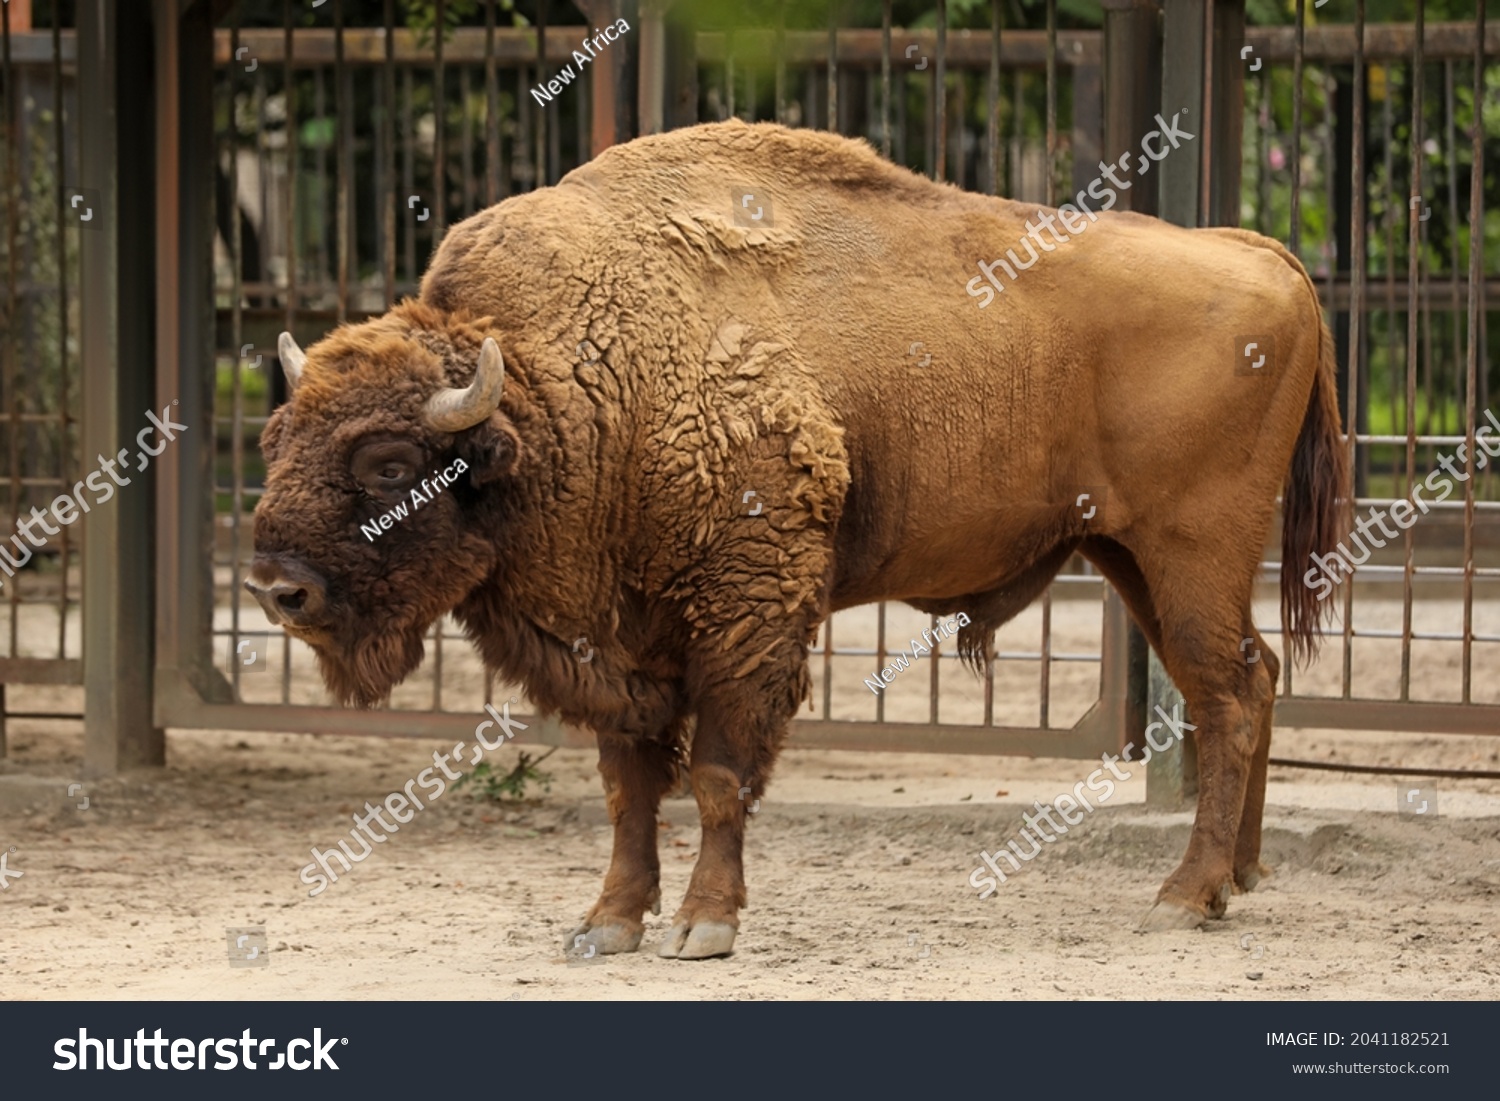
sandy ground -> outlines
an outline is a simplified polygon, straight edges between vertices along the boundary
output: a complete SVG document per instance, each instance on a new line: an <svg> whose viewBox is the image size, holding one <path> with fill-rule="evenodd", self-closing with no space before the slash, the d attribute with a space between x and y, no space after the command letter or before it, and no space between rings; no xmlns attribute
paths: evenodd
<svg viewBox="0 0 1500 1101"><path fill-rule="evenodd" d="M10 722L10 757L0 761L0 850L12 874L0 896L0 999L1160 998L1495 998L1500 995L1500 781L1420 780L1272 769L1264 855L1278 873L1202 931L1146 935L1133 931L1185 849L1191 816L1145 808L1143 771L984 901L967 882L980 857L1016 837L1033 800L1051 801L1089 775L1094 762L788 749L747 837L748 908L732 958L701 962L661 960L654 954L697 858L696 808L689 797L670 798L662 809L664 917L650 918L641 953L584 962L565 958L563 940L595 898L610 854L610 835L592 751L560 750L544 766L555 782L521 804L488 804L463 791L446 793L315 899L298 877L312 846L327 850L348 834L352 814L402 788L449 743L412 739L170 731L167 767L107 780L85 779L77 723ZM1272 753L1298 759L1494 771L1500 768L1500 738L1279 730ZM1056 601L1052 618L1051 723L1065 728L1086 710L1098 687L1098 656L1100 603L1094 599ZM1034 606L1000 631L994 705L996 723L1037 722L1042 612ZM873 720L874 608L835 617L831 717ZM291 702L326 702L309 654L273 634L257 644L271 660L238 678L246 701L280 701L284 660ZM1437 640L1413 645L1412 698L1458 699L1461 647ZM438 694L444 709L479 713L485 678L466 642L446 641ZM1400 643L1362 636L1354 641L1355 695L1393 698L1399 690ZM982 721L983 683L943 659L938 685L943 723ZM921 661L887 689L886 719L926 722L933 663ZM79 690L9 686L9 710L78 711ZM1358 632L1400 629L1401 602L1387 598L1356 602ZM1295 682L1300 693L1339 693L1340 644ZM264 927L263 966L231 967L230 929ZM1496 646L1476 645L1473 698L1500 701ZM1416 628L1441 633L1462 625L1454 599L1418 603ZM38 607L22 623L23 652L48 654L58 626ZM395 707L433 707L433 659L392 700ZM910 609L890 608L886 640L896 651L928 621ZM1487 590L1475 606L1476 631L1500 630L1500 602ZM814 657L814 701L823 702L823 659ZM1437 816L1397 812L1433 797ZM494 756L506 768L520 750L508 746ZM1275 622L1274 604L1260 602L1260 621Z"/></svg>
<svg viewBox="0 0 1500 1101"><path fill-rule="evenodd" d="M1145 935L1132 931L1186 845L1189 815L1146 810L1139 776L982 903L966 882L980 852L1013 837L1032 798L1051 799L1087 774L1081 762L788 750L748 836L750 902L732 958L693 963L655 957L668 917L650 918L641 953L569 964L562 939L597 893L611 841L591 752L563 749L543 766L555 776L551 791L521 805L493 805L449 791L316 899L297 878L311 845L333 847L365 800L379 801L430 762L434 741L172 732L169 767L87 784L70 798L65 788L82 755L81 736L14 724L11 759L0 770L0 848L21 876L0 897L0 999L218 999L979 998L1488 999L1500 996L1500 782L1422 781L1438 800L1437 818L1398 814L1397 781L1275 769L1271 778L1265 852L1278 874L1203 931ZM1500 764L1496 739L1280 732L1277 753L1495 770ZM685 888L698 845L693 802L675 797L663 807L663 875L667 917ZM268 966L231 968L226 929L264 926Z"/></svg>

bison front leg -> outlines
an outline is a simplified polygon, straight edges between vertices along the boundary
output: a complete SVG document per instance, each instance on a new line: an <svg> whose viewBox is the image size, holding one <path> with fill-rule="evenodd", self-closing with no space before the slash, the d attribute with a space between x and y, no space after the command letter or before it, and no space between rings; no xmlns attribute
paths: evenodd
<svg viewBox="0 0 1500 1101"><path fill-rule="evenodd" d="M564 949L585 954L591 945L598 955L636 951L644 931L642 919L646 910L660 914L659 860L657 846L657 816L661 799L675 781L679 749L675 736L663 739L613 734L599 734L599 770L603 779L608 810L614 829L613 851L603 890L582 924L569 934Z"/></svg>
<svg viewBox="0 0 1500 1101"><path fill-rule="evenodd" d="M792 718L807 689L806 646L787 637L757 649L756 669L701 693L689 773L699 810L702 832L700 852L686 895L658 952L662 957L700 959L730 954L737 934L739 910L747 903L743 866L743 841L748 818L756 810Z"/></svg>
<svg viewBox="0 0 1500 1101"><path fill-rule="evenodd" d="M701 820L701 848L686 895L658 951L663 958L700 959L730 954L738 931L738 912L747 902L743 868L743 841L748 816L758 805L775 751L783 738L792 710L768 708L764 697L756 691L721 693L702 708L692 750L690 774Z"/></svg>

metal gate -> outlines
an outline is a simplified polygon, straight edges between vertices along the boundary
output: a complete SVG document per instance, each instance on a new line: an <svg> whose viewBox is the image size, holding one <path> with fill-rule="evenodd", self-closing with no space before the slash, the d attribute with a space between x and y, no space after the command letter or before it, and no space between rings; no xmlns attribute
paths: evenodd
<svg viewBox="0 0 1500 1101"><path fill-rule="evenodd" d="M1062 26L1051 2L1043 26L1006 28L1000 0L958 19L940 2L914 27L896 27L888 0L879 26L846 26L847 4L779 5L761 26L718 24L705 5L523 3L528 26L494 4L334 0L315 9L291 2L159 4L143 28L137 5L80 0L75 40L66 4L33 3L40 29L5 29L5 116L13 150L24 128L70 180L49 194L10 156L5 167L9 271L16 272L20 230L45 192L56 224L57 279L33 292L10 280L3 369L50 345L45 331L18 318L50 310L79 338L88 400L114 363L154 370L157 405L176 397L192 431L155 463L155 726L405 735L469 730L482 704L515 691L493 683L447 620L433 628L427 661L380 712L329 708L308 650L266 627L241 588L261 470L255 438L283 388L273 349L283 327L305 345L414 291L426 254L451 222L508 195L547 184L618 139L732 114L861 135L897 162L973 189L1051 204L1095 177L1095 164L1134 146L1165 98L1198 106L1200 156L1163 164L1159 187L1128 192L1135 208L1189 224L1243 223L1289 243L1313 273L1336 328L1362 509L1390 505L1484 423L1489 394L1485 295L1500 282L1483 264L1484 154L1500 141L1469 121L1496 84L1500 28L1475 22L1423 26L1420 2L1413 23L1362 27L1363 2L1340 24L1300 3L1294 26L1244 28L1243 4L1225 0L1107 1L1103 29ZM839 614L826 626L813 659L815 694L795 733L797 745L1084 757L1117 750L1140 731L1152 684L1145 648L1100 577L1074 562L1042 601L1001 633L990 676L976 682L941 651L901 693L869 693L861 683L928 620L894 605ZM1469 732L1500 730L1500 687L1472 673L1500 651L1500 489L1487 468L1340 591L1342 625L1317 666L1295 677L1287 662L1277 720L1282 725ZM92 335L79 318L119 313L135 289L119 282L121 240L75 220L72 196L112 172L100 209L111 220L131 202L133 155L98 103L131 75L128 42L149 32L157 59L150 207L155 213L155 349L133 360L115 348L140 338L117 328ZM63 400L52 407L5 376L11 510L80 469L91 448L63 449L45 472L14 457L34 454L15 425L69 424L68 342L53 338ZM12 589L8 681L82 673L67 640L69 550L62 544L56 653L22 657L15 634L39 588ZM142 567L124 533L125 559L84 578L84 597L114 608L114 632L96 645L117 656L132 645L126 589ZM536 96L591 30L624 15L633 29L561 95ZM32 118L39 84L78 96L77 113L48 134ZM587 734L533 724L539 741L588 745ZM121 499L120 532L153 520ZM139 415L114 394L112 427ZM1457 654L1452 685L1431 669ZM80 163L65 163L76 134Z"/></svg>

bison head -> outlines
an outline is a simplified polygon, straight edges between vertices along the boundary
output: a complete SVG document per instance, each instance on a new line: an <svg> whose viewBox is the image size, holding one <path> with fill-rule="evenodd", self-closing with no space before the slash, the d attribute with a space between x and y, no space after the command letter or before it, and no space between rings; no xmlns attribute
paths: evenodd
<svg viewBox="0 0 1500 1101"><path fill-rule="evenodd" d="M520 458L521 440L500 406L506 371L500 348L479 323L460 321L411 304L366 324L341 328L304 354L288 333L280 338L280 357L292 397L269 418L260 443L268 465L265 491L254 516L254 558L245 584L271 620L314 648L326 685L341 703L369 706L380 701L422 661L426 629L458 603L495 568L497 557L491 523Z"/></svg>

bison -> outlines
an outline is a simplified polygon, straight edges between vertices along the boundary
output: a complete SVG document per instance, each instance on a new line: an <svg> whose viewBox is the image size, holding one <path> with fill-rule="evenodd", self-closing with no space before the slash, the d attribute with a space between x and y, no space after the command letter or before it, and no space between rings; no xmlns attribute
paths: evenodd
<svg viewBox="0 0 1500 1101"><path fill-rule="evenodd" d="M616 146L548 188L515 197L453 226L435 252L416 299L331 333L304 354L285 333L279 349L292 394L263 430L268 483L254 518L255 557L246 583L272 620L312 647L329 690L342 704L376 705L422 661L424 631L450 611L493 671L520 682L540 710L595 731L615 843L601 894L578 931L601 954L638 949L645 911L660 912L657 805L684 765L701 814L702 851L659 954L687 960L730 953L745 900L742 835L809 685L808 646L831 611L883 599L966 622L956 642L969 664L989 661L995 629L1032 602L1076 551L1111 581L1186 698L1197 733L1201 795L1188 849L1145 920L1149 928L1189 926L1223 914L1231 891L1255 885L1278 660L1251 620L1252 582L1283 490L1283 618L1297 654L1317 642L1319 609L1293 567L1335 546L1348 493L1330 339L1308 274L1279 243L1240 229L1182 229L1136 213L1088 211L1089 231L1046 251L980 310L970 295L977 263L1014 247L1045 208L966 192L882 161L867 144L822 132L731 122L684 129ZM453 480L400 522L373 525L439 470Z"/></svg>

